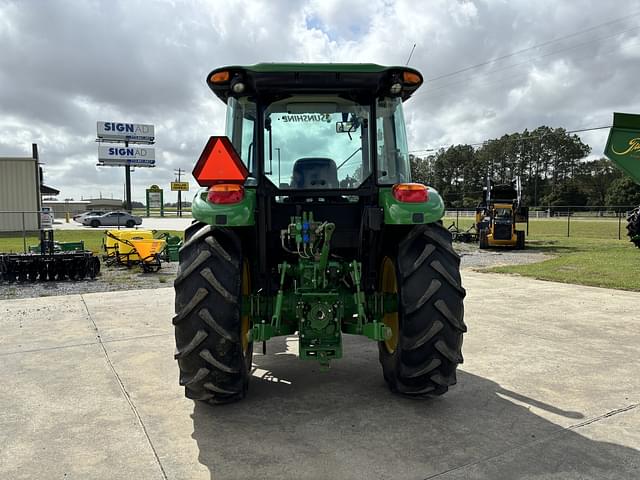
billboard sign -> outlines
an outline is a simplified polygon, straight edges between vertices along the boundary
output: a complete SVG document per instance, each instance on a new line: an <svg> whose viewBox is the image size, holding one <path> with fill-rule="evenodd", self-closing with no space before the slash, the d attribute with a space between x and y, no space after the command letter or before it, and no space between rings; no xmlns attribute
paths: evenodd
<svg viewBox="0 0 640 480"><path fill-rule="evenodd" d="M155 152L154 148L148 147L132 146L128 147L112 146L99 146L98 159L101 165L110 166L117 166L128 165L140 167L155 167Z"/></svg>
<svg viewBox="0 0 640 480"><path fill-rule="evenodd" d="M146 124L123 123L113 122L107 122L97 121L97 135L98 139L125 141L129 140L134 141L143 141L152 142L155 137L155 132L154 125Z"/></svg>
<svg viewBox="0 0 640 480"><path fill-rule="evenodd" d="M189 189L189 183L187 182L171 182L171 190L174 191L188 191Z"/></svg>

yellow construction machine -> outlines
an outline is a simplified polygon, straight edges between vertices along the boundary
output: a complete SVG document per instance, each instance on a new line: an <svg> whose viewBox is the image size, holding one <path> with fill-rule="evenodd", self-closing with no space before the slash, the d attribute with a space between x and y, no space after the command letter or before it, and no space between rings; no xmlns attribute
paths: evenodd
<svg viewBox="0 0 640 480"><path fill-rule="evenodd" d="M517 249L525 249L525 231L516 229L517 223L528 223L528 207L522 206L521 185L518 177L515 185L491 185L489 179L485 188L483 201L479 204L476 210L476 229L478 233L480 249L495 247L511 247Z"/></svg>

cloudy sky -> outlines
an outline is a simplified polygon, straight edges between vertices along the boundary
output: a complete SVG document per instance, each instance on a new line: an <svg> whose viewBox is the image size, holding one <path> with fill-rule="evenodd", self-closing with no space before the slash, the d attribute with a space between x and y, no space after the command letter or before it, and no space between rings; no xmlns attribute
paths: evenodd
<svg viewBox="0 0 640 480"><path fill-rule="evenodd" d="M419 69L428 81L406 105L410 151L461 143L473 143L541 125L577 129L609 125L614 111L640 112L640 1L560 0L429 0L419 1L337 0L117 1L0 0L0 156L30 154L31 143L38 143L45 172L45 182L61 190L60 198L123 195L123 168L97 168L96 120L155 123L157 168L138 168L133 174L133 199L142 200L147 186L155 182L167 189L175 168L191 170L209 135L224 133L224 105L206 88L205 77L214 68L222 65L280 61L405 63L413 45L417 44L409 65ZM580 134L598 156L602 152L607 131Z"/></svg>

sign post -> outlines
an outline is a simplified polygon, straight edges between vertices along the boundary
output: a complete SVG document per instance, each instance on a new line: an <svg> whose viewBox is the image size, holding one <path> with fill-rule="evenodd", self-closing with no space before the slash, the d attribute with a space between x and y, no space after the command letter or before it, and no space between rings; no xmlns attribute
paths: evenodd
<svg viewBox="0 0 640 480"><path fill-rule="evenodd" d="M181 195L182 191L189 191L189 182L181 182L181 176L184 172L182 169L178 168L175 172L177 176L177 181L171 183L171 191L178 191L177 215L182 218L182 202Z"/></svg>
<svg viewBox="0 0 640 480"><path fill-rule="evenodd" d="M125 209L131 213L131 166L144 167L155 167L155 149L148 147L136 147L135 144L151 145L155 143L155 130L153 125L98 121L97 126L97 142L124 143L124 148L117 146L99 146L98 166L125 166ZM130 144L135 145L130 148Z"/></svg>
<svg viewBox="0 0 640 480"><path fill-rule="evenodd" d="M149 217L151 208L160 208L160 213L161 217L164 217L164 211L163 190L157 185L151 185L150 188L146 189L146 216Z"/></svg>

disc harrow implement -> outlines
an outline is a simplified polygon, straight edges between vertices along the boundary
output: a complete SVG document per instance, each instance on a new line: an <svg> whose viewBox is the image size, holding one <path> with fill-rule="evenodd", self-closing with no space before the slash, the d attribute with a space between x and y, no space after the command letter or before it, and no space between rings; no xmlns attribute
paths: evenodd
<svg viewBox="0 0 640 480"><path fill-rule="evenodd" d="M58 243L53 241L53 231L41 231L41 241L39 247L32 247L30 253L0 253L0 281L7 282L23 282L77 280L96 277L100 270L100 261L91 251L85 250L82 241L71 244Z"/></svg>

